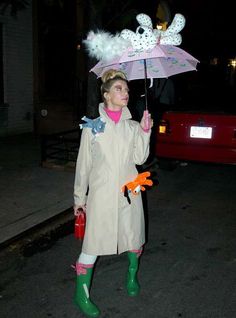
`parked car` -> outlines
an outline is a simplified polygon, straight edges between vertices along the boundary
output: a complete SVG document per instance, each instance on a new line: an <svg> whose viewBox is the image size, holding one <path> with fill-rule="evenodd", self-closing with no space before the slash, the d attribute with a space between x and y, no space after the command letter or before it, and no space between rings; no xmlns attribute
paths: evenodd
<svg viewBox="0 0 236 318"><path fill-rule="evenodd" d="M156 130L155 154L160 160L165 158L183 161L193 161L228 164L236 164L236 114L212 111L211 112L197 111L164 111L158 124Z"/></svg>

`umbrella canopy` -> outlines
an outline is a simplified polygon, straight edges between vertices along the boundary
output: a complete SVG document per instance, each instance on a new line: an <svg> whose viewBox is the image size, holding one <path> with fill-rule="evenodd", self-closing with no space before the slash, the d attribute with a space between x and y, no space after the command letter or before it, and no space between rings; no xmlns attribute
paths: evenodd
<svg viewBox="0 0 236 318"><path fill-rule="evenodd" d="M150 79L155 78L167 78L170 76L190 71L196 70L197 63L199 63L199 61L191 55L182 49L178 47L171 45L160 45L158 44L152 49L140 52L131 48L124 52L120 57L107 61L100 60L90 71L94 72L98 76L96 77L101 77L105 71L112 68L123 71L126 75L128 80L133 80L146 78L146 77Z"/></svg>

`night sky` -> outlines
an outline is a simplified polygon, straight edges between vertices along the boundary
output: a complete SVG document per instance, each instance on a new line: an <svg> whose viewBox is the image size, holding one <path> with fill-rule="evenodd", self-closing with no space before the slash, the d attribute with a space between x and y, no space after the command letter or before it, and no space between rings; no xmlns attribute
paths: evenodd
<svg viewBox="0 0 236 318"><path fill-rule="evenodd" d="M236 50L234 30L236 29L235 24L235 12L232 8L232 2L228 0L220 2L209 0L167 0L172 19L175 13L180 13L184 15L186 19L186 25L182 32L183 40L182 46L193 50L193 53L197 53L199 57L216 56L228 58L234 58L236 55ZM154 21L155 17L155 9L159 1L150 0L144 3L140 2L139 9L144 11L151 16Z"/></svg>
<svg viewBox="0 0 236 318"><path fill-rule="evenodd" d="M177 12L184 15L187 23L181 33L183 40L180 47L188 52L200 61L197 72L190 72L172 77L176 84L176 88L181 87L181 94L186 96L186 101L199 103L203 102L212 105L231 104L235 103L235 70L230 69L227 65L230 58L236 58L236 50L234 36L234 12L228 0L220 4L212 0L167 0L169 15L172 19ZM44 93L46 97L55 98L55 96L60 98L73 99L73 92L71 88L74 84L74 78L87 78L87 70L84 77L79 67L76 73L73 58L75 54L75 44L72 14L71 3L67 2L63 12L58 12L51 8L44 9L40 15L40 41L41 49L44 53L44 73L46 74L44 84ZM137 26L136 15L140 13L146 13L152 18L154 26L157 21L156 14L159 1L150 0L144 1L136 0L126 7L126 2L107 1L107 7L97 12L94 17L92 25L85 23L79 39L86 37L88 30L95 30L100 28L113 34L127 28L135 31ZM211 65L212 58L218 58L218 65Z"/></svg>

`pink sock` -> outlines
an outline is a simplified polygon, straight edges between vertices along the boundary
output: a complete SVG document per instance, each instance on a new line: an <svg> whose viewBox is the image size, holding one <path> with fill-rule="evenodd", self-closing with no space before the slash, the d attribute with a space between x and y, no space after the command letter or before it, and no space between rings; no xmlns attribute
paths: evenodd
<svg viewBox="0 0 236 318"><path fill-rule="evenodd" d="M134 250L130 250L130 252L136 253L137 257L140 257L143 251L143 247L139 248L141 249Z"/></svg>
<svg viewBox="0 0 236 318"><path fill-rule="evenodd" d="M72 265L72 266L75 270L78 276L81 275L86 275L87 273L87 268L91 268L95 265L93 264L86 264L78 263L77 261L76 265Z"/></svg>

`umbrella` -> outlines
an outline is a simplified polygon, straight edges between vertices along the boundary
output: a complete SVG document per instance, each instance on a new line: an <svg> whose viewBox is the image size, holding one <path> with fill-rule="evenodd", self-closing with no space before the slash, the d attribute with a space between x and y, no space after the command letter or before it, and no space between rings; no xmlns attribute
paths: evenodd
<svg viewBox="0 0 236 318"><path fill-rule="evenodd" d="M196 66L199 61L191 55L182 49L178 47L171 45L157 45L151 50L139 52L132 49L128 50L119 57L108 61L99 61L90 71L94 72L98 77L102 76L104 72L112 67L116 69L121 70L126 74L128 80L141 79L145 77L145 69L146 67L147 78L166 78L170 76L185 72L196 70Z"/></svg>
<svg viewBox="0 0 236 318"><path fill-rule="evenodd" d="M132 48L125 51L121 56L108 61L102 60L97 63L90 71L94 72L98 78L102 76L104 72L111 68L123 71L125 73L128 80L145 79L145 88L146 108L147 110L147 87L146 82L147 78L151 79L156 78L167 78L173 75L190 71L196 70L196 66L199 61L181 48L171 45L163 45L157 44L154 48L144 51L139 51Z"/></svg>

